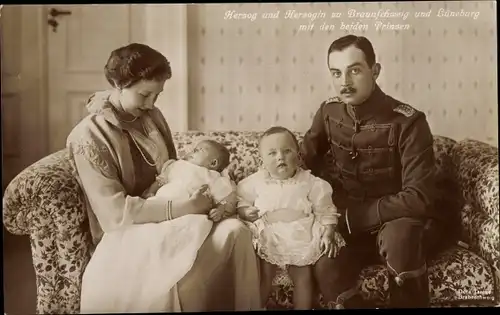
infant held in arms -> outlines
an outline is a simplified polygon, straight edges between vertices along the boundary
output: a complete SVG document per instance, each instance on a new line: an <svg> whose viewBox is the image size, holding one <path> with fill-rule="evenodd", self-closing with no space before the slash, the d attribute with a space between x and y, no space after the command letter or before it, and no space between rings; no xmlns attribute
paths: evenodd
<svg viewBox="0 0 500 315"><path fill-rule="evenodd" d="M154 196L170 200L187 200L194 192L202 187L207 187L207 193L214 199L215 207L207 214L211 220L217 222L223 218L232 215L235 211L236 200L235 191L235 186L231 181L229 177L220 174L229 164L230 152L221 144L212 140L203 140L197 144L193 150L186 155L183 159L177 160L170 160L165 163L160 174L150 188L144 192L143 197L146 198Z"/></svg>

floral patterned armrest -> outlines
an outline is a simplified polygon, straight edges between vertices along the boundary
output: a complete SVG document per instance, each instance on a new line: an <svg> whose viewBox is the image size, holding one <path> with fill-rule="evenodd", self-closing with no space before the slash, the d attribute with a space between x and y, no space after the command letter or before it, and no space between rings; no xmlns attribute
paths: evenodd
<svg viewBox="0 0 500 315"><path fill-rule="evenodd" d="M6 189L3 199L3 211L4 224L10 233L30 236L33 261L36 276L37 292L37 313L51 313L66 314L79 312L81 279L85 267L90 257L91 240L81 191L77 181L73 176L68 151L61 150L46 157L31 165L14 178Z"/></svg>
<svg viewBox="0 0 500 315"><path fill-rule="evenodd" d="M498 149L485 143L473 140L463 140L454 147L452 155L456 179L461 189L464 201L461 213L461 217L463 232L463 237L468 243L471 249L489 262L493 267L496 277L496 295L497 303L500 303L500 235L499 189L499 180Z"/></svg>

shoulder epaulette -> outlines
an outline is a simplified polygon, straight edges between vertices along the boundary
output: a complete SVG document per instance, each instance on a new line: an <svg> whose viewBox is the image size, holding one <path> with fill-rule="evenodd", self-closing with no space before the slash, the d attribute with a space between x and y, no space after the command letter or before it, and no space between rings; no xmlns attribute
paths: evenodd
<svg viewBox="0 0 500 315"><path fill-rule="evenodd" d="M324 101L324 104L333 103L342 103L342 101L339 97L335 96L336 97L331 97Z"/></svg>
<svg viewBox="0 0 500 315"><path fill-rule="evenodd" d="M416 109L411 106L407 104L402 104L404 103L400 104L393 109L393 111L401 114L405 116L406 117L410 117L414 115L417 112Z"/></svg>

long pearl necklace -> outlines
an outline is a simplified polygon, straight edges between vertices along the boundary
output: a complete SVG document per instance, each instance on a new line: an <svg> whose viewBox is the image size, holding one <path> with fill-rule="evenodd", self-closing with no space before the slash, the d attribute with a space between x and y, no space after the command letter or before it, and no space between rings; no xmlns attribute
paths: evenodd
<svg viewBox="0 0 500 315"><path fill-rule="evenodd" d="M131 123L136 121L136 120L140 117L136 116L131 120L129 121L119 118L120 121L127 123Z"/></svg>
<svg viewBox="0 0 500 315"><path fill-rule="evenodd" d="M148 165L153 167L156 166L157 162L151 163L146 156L134 136L135 135L130 134L131 137L133 141L139 152L144 160ZM136 121L140 116L136 116L131 120L126 120L122 118L117 115L118 120L125 123L132 123ZM148 133L146 130L144 123L144 121L142 121L141 124L143 130L146 137L148 137Z"/></svg>
<svg viewBox="0 0 500 315"><path fill-rule="evenodd" d="M151 163L145 155L142 150L140 145L137 142L134 136L131 135L131 137L133 141L138 149L141 155L145 161L148 165L153 167L157 165L157 162Z"/></svg>
<svg viewBox="0 0 500 315"><path fill-rule="evenodd" d="M139 152L144 160L148 165L153 167L157 165L157 162L155 162L151 163L146 156L141 148L141 147L135 138L133 134L130 135ZM141 124L143 130L146 137L148 137L148 133L145 126L144 121L142 121ZM135 117L135 119L133 121L137 120L138 117Z"/></svg>

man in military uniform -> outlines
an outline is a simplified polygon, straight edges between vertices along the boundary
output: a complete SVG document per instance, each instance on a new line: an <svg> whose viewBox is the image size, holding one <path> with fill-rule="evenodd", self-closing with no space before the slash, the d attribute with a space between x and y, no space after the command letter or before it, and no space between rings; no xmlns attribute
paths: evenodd
<svg viewBox="0 0 500 315"><path fill-rule="evenodd" d="M424 113L385 94L376 83L381 67L376 61L372 45L367 38L348 35L333 42L328 51L328 64L338 96L322 103L313 120L312 125L305 135L300 152L305 167L311 169L312 173L329 181L334 189L333 199L342 215L338 228L346 240L347 246L342 248L335 258L322 258L315 266L315 273L319 287L330 308L353 307L352 301L360 300L358 279L363 268L380 260L385 264L389 273L389 308L412 307L427 307L429 303L428 275L426 261L436 248L430 245L438 241L437 230L438 219L433 208L435 196L435 159L433 149L433 137ZM322 169L324 156L331 156L332 169Z"/></svg>

